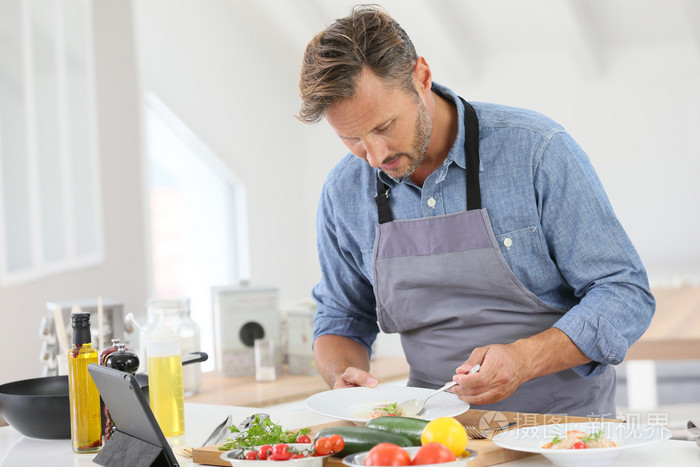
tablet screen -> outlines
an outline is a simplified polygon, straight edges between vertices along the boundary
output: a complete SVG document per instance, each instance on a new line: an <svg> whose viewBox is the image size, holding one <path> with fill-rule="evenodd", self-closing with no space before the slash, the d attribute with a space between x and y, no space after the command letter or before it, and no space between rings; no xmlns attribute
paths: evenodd
<svg viewBox="0 0 700 467"><path fill-rule="evenodd" d="M171 466L178 466L176 458L154 416L136 378L131 374L95 364L89 364L88 369L94 381L118 431L159 447L163 449L165 457Z"/></svg>

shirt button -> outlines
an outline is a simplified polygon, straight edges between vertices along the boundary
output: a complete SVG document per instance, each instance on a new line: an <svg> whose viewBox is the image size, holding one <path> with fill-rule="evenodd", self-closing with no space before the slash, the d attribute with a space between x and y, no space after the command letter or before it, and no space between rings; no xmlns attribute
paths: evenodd
<svg viewBox="0 0 700 467"><path fill-rule="evenodd" d="M503 242L506 247L509 248L511 247L513 243L511 239L509 238L505 238Z"/></svg>
<svg viewBox="0 0 700 467"><path fill-rule="evenodd" d="M430 197L427 202L427 205L432 208L434 208L436 204L436 200L432 197Z"/></svg>

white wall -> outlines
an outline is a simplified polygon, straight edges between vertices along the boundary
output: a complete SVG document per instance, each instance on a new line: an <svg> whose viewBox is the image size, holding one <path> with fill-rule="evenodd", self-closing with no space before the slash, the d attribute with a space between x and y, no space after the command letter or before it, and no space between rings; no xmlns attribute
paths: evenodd
<svg viewBox="0 0 700 467"><path fill-rule="evenodd" d="M645 261L654 284L700 281L700 246L692 240L700 235L700 218L691 211L700 201L700 189L694 179L700 171L700 141L692 135L700 125L700 36L682 34L688 27L680 3L661 10L637 10L642 20L624 16L630 3L619 0L597 10L584 11L553 8L542 2L489 4L450 2L439 4L453 9L447 11L424 1L383 2L412 36L419 54L425 55L437 81L452 87L467 99L497 102L539 110L563 124L587 151L605 185L616 210ZM271 1L203 2L143 0L136 7L139 29L139 49L145 85L156 93L184 119L245 182L249 191L252 281L281 285L283 298L305 298L318 277L314 241L314 218L318 194L326 172L345 151L325 122L308 128L292 118L299 106L297 79L303 49L313 33L350 10L351 1L298 1L293 9ZM468 14L457 39L466 41L461 48L448 41L456 36L439 30L435 21L448 21L449 12ZM548 13L530 25L520 20L521 15ZM575 15L579 13L595 16L597 30ZM653 32L636 31L646 20L658 26Z"/></svg>
<svg viewBox="0 0 700 467"><path fill-rule="evenodd" d="M689 23L679 2L654 11L649 4L635 12L640 19L626 14L635 5L620 0L592 9L592 2L551 3L502 1L497 3L402 1L382 2L412 36L419 54L426 56L436 80L453 88L468 100L496 102L539 110L563 124L587 151L601 177L616 210L646 264L654 285L677 285L700 282L700 245L692 239L700 237L700 217L693 211L700 202L700 186L695 180L700 172L700 140L693 136L700 123L700 29L684 35ZM306 298L319 276L315 248L315 212L323 178L345 150L326 123L306 127L293 118L299 104L297 81L303 49L312 35L339 16L347 14L353 2L300 0L292 4L270 0L225 2L191 2L184 0L141 0L136 6L139 35L139 52L145 85L161 97L245 181L249 194L252 282L280 285L283 299ZM396 338L379 341L379 352L396 352Z"/></svg>
<svg viewBox="0 0 700 467"><path fill-rule="evenodd" d="M314 261L314 237L309 227L308 191L310 185L315 197L318 188L316 178L309 180L305 165L306 144L303 125L293 118L296 108L296 79L293 71L296 57L282 53L274 35L260 26L262 18L252 17L250 11L240 2L172 2L168 0L151 0L136 3L140 59L145 85L154 92L244 181L247 190L252 284L281 285L283 298L307 297L310 283L308 272Z"/></svg>
<svg viewBox="0 0 700 467"><path fill-rule="evenodd" d="M252 282L279 285L283 300L306 298L319 275L315 247L315 210L324 176L346 150L325 123L307 127L292 117L298 110L298 70L304 46L315 32L349 10L351 2L338 0L281 2L273 0L139 0L133 3L135 26L131 21L132 2L94 2L101 162L107 260L102 266L0 291L2 317L19 313L22 319L11 318L14 329L3 330L0 342L0 382L39 374L37 329L47 301L99 295L121 298L132 312L141 312L146 299L147 275L144 254L139 92L139 80L162 99L247 184ZM427 58L436 80L453 88L465 98L528 107L549 115L567 128L591 157L616 209L657 284L699 280L700 275L700 216L697 207L700 203L700 140L695 135L700 125L700 23L683 15L683 2L529 2L511 1L487 2L392 0L385 4L413 38L419 53ZM593 4L610 15L596 20L593 38L586 43L588 29L571 32L577 23L554 5ZM448 24L450 17L464 19L464 25ZM395 351L395 340L390 342L382 351ZM640 15L650 24L637 28ZM21 347L30 349L25 356L14 351Z"/></svg>
<svg viewBox="0 0 700 467"><path fill-rule="evenodd" d="M41 317L46 314L46 302L84 298L111 297L123 301L126 309L133 311L144 309L147 296L143 232L141 162L139 88L135 66L131 4L126 2L94 2L94 23L99 144L105 241L105 261L100 266L51 277L18 286L0 288L0 314L3 320L0 336L0 383L41 376L39 326Z"/></svg>

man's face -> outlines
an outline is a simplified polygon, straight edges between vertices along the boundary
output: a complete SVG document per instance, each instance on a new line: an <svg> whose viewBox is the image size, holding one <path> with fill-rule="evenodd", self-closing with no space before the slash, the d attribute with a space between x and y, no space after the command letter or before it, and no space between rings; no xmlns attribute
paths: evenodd
<svg viewBox="0 0 700 467"><path fill-rule="evenodd" d="M351 152L358 157L367 161L372 167L379 168L395 179L411 175L422 163L429 145L432 132L432 119L427 107L417 95L400 88L386 85L380 78L368 71L363 71L360 75L356 94L351 100L334 103L325 115L328 122Z"/></svg>

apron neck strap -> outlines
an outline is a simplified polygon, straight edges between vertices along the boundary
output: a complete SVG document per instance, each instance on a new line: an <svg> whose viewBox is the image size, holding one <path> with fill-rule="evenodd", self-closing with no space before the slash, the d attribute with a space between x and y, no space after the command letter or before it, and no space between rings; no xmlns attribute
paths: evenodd
<svg viewBox="0 0 700 467"><path fill-rule="evenodd" d="M465 137L464 151L465 151L466 180L467 210L476 210L481 209L481 202L479 172L480 161L479 154L479 128L477 115L474 109L470 104L460 97L464 107Z"/></svg>
<svg viewBox="0 0 700 467"><path fill-rule="evenodd" d="M479 168L480 164L479 153L479 132L478 119L474 109L470 104L460 97L464 107L465 141L464 148L466 172L466 190L467 210L476 210L481 209L481 201L479 175ZM380 178L378 169L376 178L377 182L377 192L375 199L377 206L379 224L391 222L393 218L389 204L389 197L390 189Z"/></svg>

